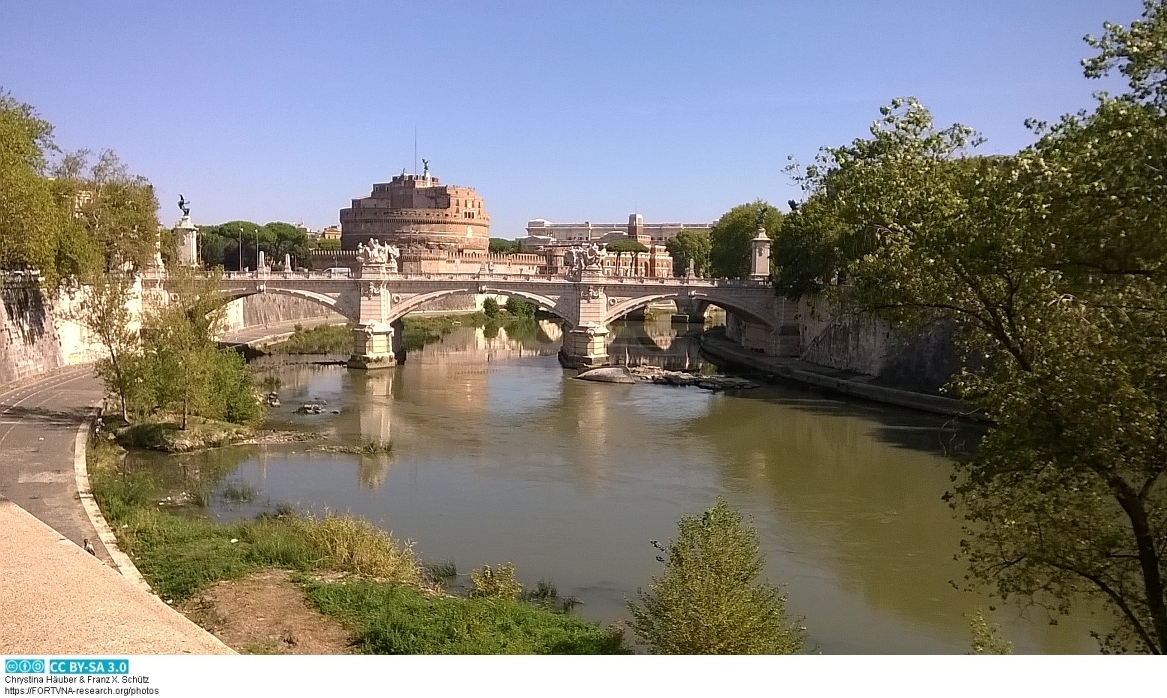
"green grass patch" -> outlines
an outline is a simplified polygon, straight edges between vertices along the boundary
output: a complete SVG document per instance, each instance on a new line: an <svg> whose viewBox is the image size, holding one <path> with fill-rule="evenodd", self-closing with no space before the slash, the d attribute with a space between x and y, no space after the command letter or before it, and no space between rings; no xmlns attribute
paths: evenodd
<svg viewBox="0 0 1167 698"><path fill-rule="evenodd" d="M355 643L363 652L373 654L613 654L626 653L621 633L604 629L574 616L559 614L523 602L493 598L468 599L427 595L411 589L358 581L346 583L309 582L306 586L308 597L322 612L339 618L353 628Z"/></svg>
<svg viewBox="0 0 1167 698"><path fill-rule="evenodd" d="M119 443L126 448L140 448L171 453L181 453L234 444L254 436L254 430L243 425L191 416L185 430L181 428L180 417L149 419L118 427L114 431Z"/></svg>
<svg viewBox="0 0 1167 698"><path fill-rule="evenodd" d="M321 325L307 329L297 325L292 335L287 340L264 347L264 352L271 354L349 354L352 348L352 325Z"/></svg>
<svg viewBox="0 0 1167 698"><path fill-rule="evenodd" d="M348 573L418 588L422 586L423 568L410 547L396 542L388 534L363 520L346 516L271 515L223 526L193 512L168 510L159 506L160 488L148 474L120 472L109 467L90 471L94 493L107 519L119 536L119 545L134 558L144 576L162 597L182 601L215 581L237 578L260 568L275 567L304 571L327 570Z"/></svg>

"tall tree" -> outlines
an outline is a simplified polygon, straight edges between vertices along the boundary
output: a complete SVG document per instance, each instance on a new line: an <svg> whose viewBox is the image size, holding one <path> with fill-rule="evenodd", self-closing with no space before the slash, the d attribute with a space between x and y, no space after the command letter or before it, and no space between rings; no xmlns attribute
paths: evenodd
<svg viewBox="0 0 1167 698"><path fill-rule="evenodd" d="M758 214L762 207L767 208L763 221L763 225L769 237L774 238L780 229L783 214L763 201L759 200L752 203L736 206L721 217L710 230L711 247L710 252L710 272L712 276L720 278L744 278L750 274L751 241L756 235L758 227L757 222Z"/></svg>
<svg viewBox="0 0 1167 698"><path fill-rule="evenodd" d="M1068 116L1052 126L1035 124L1041 138L1032 146L1010 157L972 157L967 151L978 139L967 127L935 128L928 111L912 100L897 100L885 109L870 138L825 151L804 174L811 198L829 210L846 231L837 258L851 283L827 290L838 302L915 324L945 316L957 321L959 342L974 362L951 386L992 422L974 455L961 463L950 499L969 522L962 550L970 565L970 579L988 583L998 594L1066 613L1077 599L1094 598L1115 614L1114 629L1097 634L1107 650L1167 651L1167 484L1167 382L1167 210L1167 113L1164 109L1162 66L1167 64L1161 3L1151 3L1138 32L1109 25L1097 59L1085 62L1089 73L1119 66L1132 80L1132 92L1115 98L1102 95L1094 112Z"/></svg>
<svg viewBox="0 0 1167 698"><path fill-rule="evenodd" d="M691 262L695 276L703 277L708 274L710 261L711 241L709 233L704 231L690 230L682 230L666 242L666 247L673 261L673 274L679 277L687 275Z"/></svg>
<svg viewBox="0 0 1167 698"><path fill-rule="evenodd" d="M112 150L102 151L93 163L89 164L89 153L83 150L67 155L54 170L53 184L60 200L71 206L70 215L103 261L105 270L114 270L125 265L134 270L144 268L153 256L159 238L158 205L152 186L143 177L132 175Z"/></svg>
<svg viewBox="0 0 1167 698"><path fill-rule="evenodd" d="M50 180L46 176L49 156L58 150L52 140L52 125L38 116L32 106L17 101L6 91L0 90L0 268L8 270L37 270L52 287L60 280L81 273L90 261L85 242L69 229L67 217Z"/></svg>
<svg viewBox="0 0 1167 698"><path fill-rule="evenodd" d="M75 318L100 344L107 355L97 362L96 369L108 388L118 397L122 419L128 422L130 418L129 409L141 387L141 351L138 333L134 328L136 319L132 308L133 280L126 274L117 272L107 275L97 275L80 290L81 300L79 311Z"/></svg>
<svg viewBox="0 0 1167 698"><path fill-rule="evenodd" d="M639 254L649 251L647 246L634 239L621 239L606 245L605 248L607 252L616 254L616 271L618 275L620 271L620 261L623 254L633 254L633 259L630 276L637 276L636 269Z"/></svg>

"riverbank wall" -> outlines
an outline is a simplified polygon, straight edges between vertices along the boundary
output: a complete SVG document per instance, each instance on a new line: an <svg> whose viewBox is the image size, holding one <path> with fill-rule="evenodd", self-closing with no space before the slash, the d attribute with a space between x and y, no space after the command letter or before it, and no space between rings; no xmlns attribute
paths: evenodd
<svg viewBox="0 0 1167 698"><path fill-rule="evenodd" d="M838 313L821 295L800 298L794 317L797 329L797 351L790 351L788 357L825 368L860 374L916 392L935 393L961 369L961 356L953 340L955 325L949 321L936 322L909 336L897 331L884 318L868 313ZM726 337L748 350L765 349L773 344L770 328L728 312L726 322ZM786 343L793 349L793 341Z"/></svg>
<svg viewBox="0 0 1167 698"><path fill-rule="evenodd" d="M77 320L85 297L85 289L49 295L34 281L5 279L0 286L0 387L70 367L94 362L104 356L104 349ZM343 317L318 304L299 298L262 294L229 302L222 333L237 331L253 327L274 326L302 321L306 323L328 321L345 322ZM141 292L137 288L130 308L138 315L141 311Z"/></svg>
<svg viewBox="0 0 1167 698"><path fill-rule="evenodd" d="M6 385L49 373L70 366L93 362L98 356L98 348L81 326L70 318L75 317L80 305L80 294L70 295L63 293L56 297L48 297L36 282L5 280L0 287L0 386Z"/></svg>
<svg viewBox="0 0 1167 698"><path fill-rule="evenodd" d="M784 379L850 396L941 415L969 418L975 418L970 408L953 398L874 383L874 377L787 357L768 356L742 347L729 339L707 332L702 338L702 351L716 362L740 366L773 378Z"/></svg>

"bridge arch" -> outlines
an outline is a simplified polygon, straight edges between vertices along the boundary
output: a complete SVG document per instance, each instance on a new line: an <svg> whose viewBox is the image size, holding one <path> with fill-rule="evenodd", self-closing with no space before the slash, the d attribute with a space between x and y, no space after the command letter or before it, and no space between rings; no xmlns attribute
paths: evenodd
<svg viewBox="0 0 1167 698"><path fill-rule="evenodd" d="M749 304L736 301L732 298L724 298L719 294L714 295L704 292L669 292L653 294L625 300L610 308L606 314L605 325L656 302L667 300L676 301L699 301L710 305L714 305L772 329L778 331L776 321L767 310L753 307Z"/></svg>
<svg viewBox="0 0 1167 698"><path fill-rule="evenodd" d="M272 294L304 299L325 307L334 312L343 316L352 322L357 322L351 311L342 306L336 299L327 295L305 290L276 287L246 287L244 288L227 288L222 290L225 304L235 300L262 294Z"/></svg>
<svg viewBox="0 0 1167 698"><path fill-rule="evenodd" d="M419 307L431 301L447 297L459 295L496 294L519 298L532 303L537 307L561 319L566 323L571 323L564 310L554 299L530 292L490 286L475 285L462 288L441 290L416 295L393 305L386 322L391 323L397 322Z"/></svg>

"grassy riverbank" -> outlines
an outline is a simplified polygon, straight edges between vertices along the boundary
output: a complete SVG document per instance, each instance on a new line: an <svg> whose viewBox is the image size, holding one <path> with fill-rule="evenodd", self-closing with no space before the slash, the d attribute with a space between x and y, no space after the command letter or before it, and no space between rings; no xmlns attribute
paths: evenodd
<svg viewBox="0 0 1167 698"><path fill-rule="evenodd" d="M297 325L292 335L286 340L265 347L264 352L271 354L349 354L352 348L352 327L347 325L321 325L306 329Z"/></svg>
<svg viewBox="0 0 1167 698"><path fill-rule="evenodd" d="M364 520L349 516L307 516L283 507L270 515L225 525L206 518L197 507L172 505L156 481L145 474L128 472L121 466L121 448L104 436L90 439L89 466L95 497L120 542L159 596L177 606L217 582L237 580L267 569L290 569L314 608L343 622L356 648L365 653L616 653L625 651L621 636L569 615L555 613L534 604L502 598L465 598L446 595L411 546L399 542ZM261 615L275 616L281 609L263 609Z"/></svg>
<svg viewBox="0 0 1167 698"><path fill-rule="evenodd" d="M175 417L143 420L127 425L119 419L106 421L104 426L108 432L114 434L119 444L128 448L138 448L173 453L182 453L234 444L255 437L255 430L248 426L190 416L185 430L181 428L181 417Z"/></svg>

